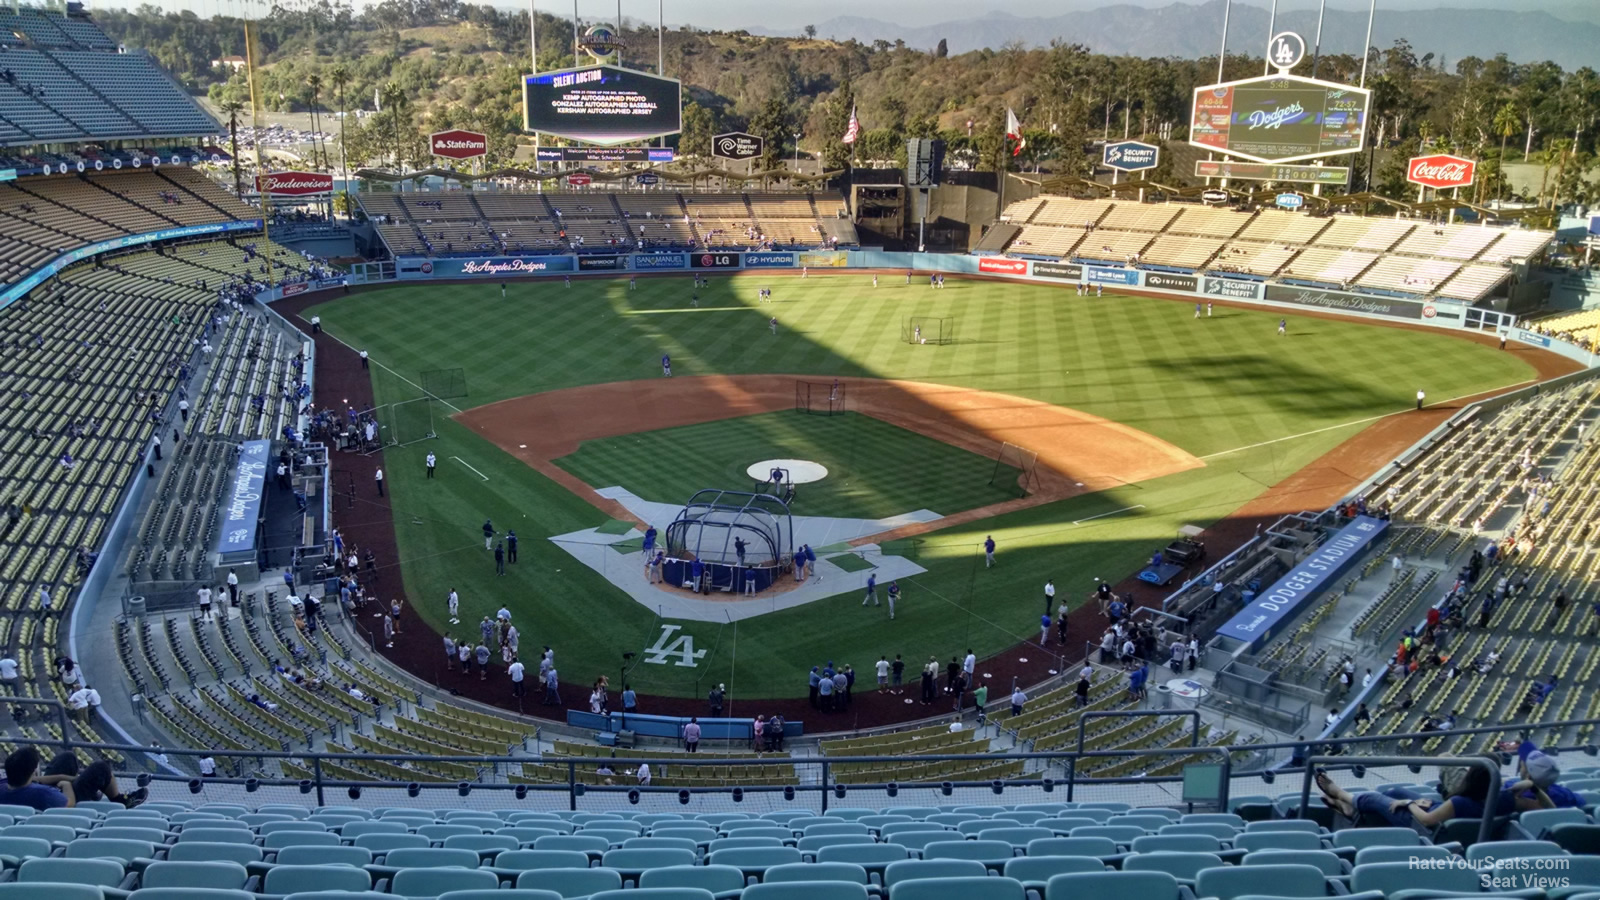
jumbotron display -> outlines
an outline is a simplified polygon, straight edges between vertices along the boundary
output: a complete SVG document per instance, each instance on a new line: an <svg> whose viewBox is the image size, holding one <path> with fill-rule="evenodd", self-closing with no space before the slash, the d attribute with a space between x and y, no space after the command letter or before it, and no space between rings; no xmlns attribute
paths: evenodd
<svg viewBox="0 0 1600 900"><path fill-rule="evenodd" d="M529 75L524 78L525 130L607 147L681 132L681 85L678 80L608 65L593 65Z"/></svg>
<svg viewBox="0 0 1600 900"><path fill-rule="evenodd" d="M1293 76L1273 75L1195 89L1189 143L1207 149L1220 151L1237 158L1267 163L1289 162L1357 152L1362 150L1370 92L1350 86Z"/></svg>

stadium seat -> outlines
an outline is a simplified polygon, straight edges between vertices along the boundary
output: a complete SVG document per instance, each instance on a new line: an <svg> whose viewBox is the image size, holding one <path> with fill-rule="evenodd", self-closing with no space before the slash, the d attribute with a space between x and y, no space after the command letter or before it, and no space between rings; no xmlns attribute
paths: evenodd
<svg viewBox="0 0 1600 900"><path fill-rule="evenodd" d="M90 885L111 888L117 887L125 877L125 867L115 860L94 859L33 858L23 861L17 872L17 881L27 883L56 883Z"/></svg>
<svg viewBox="0 0 1600 900"><path fill-rule="evenodd" d="M1300 831L1285 831L1283 832L1247 832L1236 835L1233 840L1233 847L1249 852L1260 850L1294 850L1311 851L1323 849L1322 838L1316 834Z"/></svg>
<svg viewBox="0 0 1600 900"><path fill-rule="evenodd" d="M451 891L440 895L436 900L561 900L561 895L551 891L533 889L481 890L468 889Z"/></svg>
<svg viewBox="0 0 1600 900"><path fill-rule="evenodd" d="M0 836L13 837L29 837L38 838L59 844L63 844L74 840L77 836L76 830L70 827L55 825L20 824L6 827L0 830Z"/></svg>
<svg viewBox="0 0 1600 900"><path fill-rule="evenodd" d="M208 827L189 824L179 834L178 843L193 842L254 844L256 835L247 829L240 827Z"/></svg>
<svg viewBox="0 0 1600 900"><path fill-rule="evenodd" d="M1547 839L1546 832L1557 825L1566 824L1590 824L1589 816L1581 809L1573 808L1559 808L1543 810L1532 810L1521 813L1518 820L1520 826L1532 839Z"/></svg>
<svg viewBox="0 0 1600 900"><path fill-rule="evenodd" d="M934 832L949 833L949 829L940 824L926 821L911 821L907 822L893 822L880 827L879 834L885 840L894 835L903 833Z"/></svg>
<svg viewBox="0 0 1600 900"><path fill-rule="evenodd" d="M1252 821L1247 823L1244 829L1245 833L1280 832L1303 832L1315 834L1323 834L1323 829L1315 822L1304 819L1284 819L1280 820Z"/></svg>
<svg viewBox="0 0 1600 900"><path fill-rule="evenodd" d="M1345 863L1337 854L1327 850L1261 850L1246 854L1241 863L1246 866L1263 866L1293 864L1311 865L1318 868L1326 878L1342 877L1348 874L1348 869Z"/></svg>
<svg viewBox="0 0 1600 900"><path fill-rule="evenodd" d="M1220 854L1223 850L1222 844L1214 837L1206 835L1148 835L1135 839L1130 849L1137 854L1159 852L1201 853Z"/></svg>
<svg viewBox="0 0 1600 900"><path fill-rule="evenodd" d="M1417 859L1430 859L1447 858L1454 855L1448 848L1431 845L1406 847L1386 846L1363 847L1355 852L1354 863L1358 865L1385 862L1406 862Z"/></svg>
<svg viewBox="0 0 1600 900"><path fill-rule="evenodd" d="M815 836L848 835L870 835L870 829L865 825L854 821L849 822L832 822L809 825L802 829L800 837Z"/></svg>
<svg viewBox="0 0 1600 900"><path fill-rule="evenodd" d="M646 836L644 837L633 837L623 843L623 849L658 848L682 849L694 852L698 850L698 843L692 839L655 836Z"/></svg>
<svg viewBox="0 0 1600 900"><path fill-rule="evenodd" d="M463 871L452 868L415 868L398 871L391 880L389 892L400 896L419 898L432 898L449 891L466 889L483 890L495 890L498 886L498 877L491 871L480 869Z"/></svg>
<svg viewBox="0 0 1600 900"><path fill-rule="evenodd" d="M230 861L245 865L261 862L264 857L262 848L252 844L192 842L175 844L167 849L167 859L173 861Z"/></svg>
<svg viewBox="0 0 1600 900"><path fill-rule="evenodd" d="M546 869L524 872L518 876L515 886L519 889L526 888L536 888L553 891L565 898L578 898L622 888L622 878L616 871L604 868L564 869Z"/></svg>
<svg viewBox="0 0 1600 900"><path fill-rule="evenodd" d="M901 832L885 838L886 842L902 846L919 854L928 844L960 839L960 834L949 830L936 832Z"/></svg>
<svg viewBox="0 0 1600 900"><path fill-rule="evenodd" d="M170 887L172 888L159 887L155 888L143 888L133 891L127 895L128 900L258 900L257 896L247 891L202 888Z"/></svg>
<svg viewBox="0 0 1600 900"><path fill-rule="evenodd" d="M1567 856L1568 852L1553 842L1533 840L1512 840L1476 843L1466 849L1466 858L1469 862L1491 864L1499 860L1532 857Z"/></svg>
<svg viewBox="0 0 1600 900"><path fill-rule="evenodd" d="M1359 849L1364 847L1387 846L1398 846L1405 847L1422 845L1427 842L1420 834L1408 828L1392 827L1380 827L1376 828L1356 828L1339 830L1333 834L1334 848L1349 847Z"/></svg>
<svg viewBox="0 0 1600 900"><path fill-rule="evenodd" d="M707 858L708 863L714 865L726 865L738 868L745 873L746 877L761 880L766 869L774 866L803 862L799 849L788 847L755 848L715 850Z"/></svg>
<svg viewBox="0 0 1600 900"><path fill-rule="evenodd" d="M846 863L860 866L868 873L869 877L875 877L881 884L886 867L892 863L907 860L910 852L902 846L890 844L876 844L874 845L860 845L828 846L818 850L815 858L817 864Z"/></svg>
<svg viewBox="0 0 1600 900"><path fill-rule="evenodd" d="M867 885L871 885L870 876L864 867L851 863L835 862L831 863L814 863L788 864L772 867L766 870L763 880L763 884L816 881L840 881Z"/></svg>
<svg viewBox="0 0 1600 900"><path fill-rule="evenodd" d="M277 865L268 870L263 881L263 892L270 894L291 894L299 892L332 890L361 891L369 890L372 886L372 878L366 869L337 865Z"/></svg>
<svg viewBox="0 0 1600 900"><path fill-rule="evenodd" d="M476 868L478 864L478 855L472 851L466 850L425 847L423 848L400 848L389 851L385 856L384 867L391 869L422 868Z"/></svg>
<svg viewBox="0 0 1600 900"><path fill-rule="evenodd" d="M891 863L886 867L883 878L883 886L891 891L898 882L927 879L945 879L987 876L987 868L983 863L973 860L944 859L940 860L908 860Z"/></svg>
<svg viewBox="0 0 1600 900"><path fill-rule="evenodd" d="M362 867L372 863L373 855L371 851L364 848L352 846L326 847L296 846L281 849L277 854L274 862L278 865L345 865Z"/></svg>
<svg viewBox="0 0 1600 900"><path fill-rule="evenodd" d="M866 900L868 893L867 886L852 882L817 880L808 882L766 883L749 886L742 894L743 900Z"/></svg>
<svg viewBox="0 0 1600 900"><path fill-rule="evenodd" d="M1214 853L1159 851L1146 853L1135 853L1123 859L1121 869L1125 872L1162 872L1172 876L1182 882L1193 882L1201 871L1211 868L1218 868L1224 865L1221 857Z"/></svg>
<svg viewBox="0 0 1600 900"><path fill-rule="evenodd" d="M714 829L685 824L661 823L651 828L650 835L662 837L687 839L693 841L702 848L706 847L710 842L719 838L719 833Z"/></svg>
<svg viewBox="0 0 1600 900"><path fill-rule="evenodd" d="M105 900L100 888L92 885L0 883L0 900Z"/></svg>
<svg viewBox="0 0 1600 900"><path fill-rule="evenodd" d="M916 879L900 882L890 888L889 900L1026 900L1026 893L1021 882L1001 876L989 877L972 876L931 879Z"/></svg>
<svg viewBox="0 0 1600 900"><path fill-rule="evenodd" d="M1180 824L1223 824L1240 830L1247 829L1247 823L1243 818L1235 813L1192 813L1183 815L1178 820Z"/></svg>
<svg viewBox="0 0 1600 900"><path fill-rule="evenodd" d="M1072 815L1068 814L1059 817L1042 819L1034 823L1034 827L1048 828L1057 836L1068 836L1073 829L1101 824L1097 819Z"/></svg>
<svg viewBox="0 0 1600 900"><path fill-rule="evenodd" d="M1420 868L1408 862L1387 862L1358 865L1352 871L1350 888L1353 893L1381 891L1385 897L1392 897L1400 891L1425 891L1434 895L1445 894L1477 894L1481 889L1477 873L1468 867Z"/></svg>
<svg viewBox="0 0 1600 900"><path fill-rule="evenodd" d="M149 858L153 856L157 845L146 841L92 838L77 839L67 844L63 855L71 859L112 859L127 863L139 858Z"/></svg>
<svg viewBox="0 0 1600 900"><path fill-rule="evenodd" d="M501 852L493 858L493 869L508 875L525 871L548 869L588 868L591 862L588 854L580 851L515 849Z"/></svg>
<svg viewBox="0 0 1600 900"><path fill-rule="evenodd" d="M159 828L144 828L113 825L99 827L90 832L90 836L99 839L126 840L133 840L158 845L167 843L175 836Z"/></svg>
<svg viewBox="0 0 1600 900"><path fill-rule="evenodd" d="M713 839L707 846L708 852L715 852L721 850L760 847L785 847L785 839L774 836L754 837L736 836Z"/></svg>
<svg viewBox="0 0 1600 900"><path fill-rule="evenodd" d="M1208 835L1216 838L1221 841L1230 841L1239 832L1230 825L1215 823L1177 823L1163 826L1155 832L1162 835Z"/></svg>
<svg viewBox="0 0 1600 900"><path fill-rule="evenodd" d="M1180 895L1179 883L1173 876L1160 872L1107 872L1058 874L1047 881L1043 900L1083 900L1087 898L1114 897L1118 900L1176 900Z"/></svg>
<svg viewBox="0 0 1600 900"><path fill-rule="evenodd" d="M1097 859L1086 857L1062 857L1017 857L1007 861L1002 873L1006 877L1020 880L1028 891L1042 895L1049 878L1062 874L1106 871L1106 866Z"/></svg>
<svg viewBox="0 0 1600 900"><path fill-rule="evenodd" d="M50 842L41 838L0 836L0 860L6 868L15 868L22 859L33 857L49 857L53 851Z"/></svg>
<svg viewBox="0 0 1600 900"><path fill-rule="evenodd" d="M923 849L923 859L928 860L951 859L979 861L995 872L999 872L1007 861L1017 855L1016 850L1010 843L1002 841L969 840L937 842L926 845Z"/></svg>
<svg viewBox="0 0 1600 900"><path fill-rule="evenodd" d="M977 833L976 838L980 841L1001 841L1010 844L1019 851L1024 848L1033 840L1054 837L1054 832L1050 829L1037 826L1018 826L985 829Z"/></svg>
<svg viewBox="0 0 1600 900"><path fill-rule="evenodd" d="M588 900L714 900L714 895L709 891L699 888L668 887L662 888L604 891L591 895Z"/></svg>
<svg viewBox="0 0 1600 900"><path fill-rule="evenodd" d="M1175 824L1173 820L1163 816L1155 815L1125 814L1112 817L1105 825L1112 826L1118 826L1139 828L1148 833L1153 833L1168 825Z"/></svg>
<svg viewBox="0 0 1600 900"><path fill-rule="evenodd" d="M340 835L325 831L280 831L264 836L261 846L269 852L292 846L338 846L342 843Z"/></svg>
<svg viewBox="0 0 1600 900"><path fill-rule="evenodd" d="M1102 837L1056 837L1031 841L1026 848L1026 856L1078 856L1093 857L1105 860L1117 857L1120 852L1112 839Z"/></svg>
<svg viewBox="0 0 1600 900"><path fill-rule="evenodd" d="M443 845L445 849L467 849L479 854L480 860L490 858L503 851L519 849L520 843L513 838L479 833L467 835L455 835L445 838Z"/></svg>
<svg viewBox="0 0 1600 900"><path fill-rule="evenodd" d="M1136 838L1152 833L1143 828L1134 826L1120 826L1110 824L1072 829L1068 837L1105 837L1122 846L1130 845ZM1170 825L1165 828L1175 829L1182 828L1203 828L1211 826L1192 826ZM1164 830L1160 833L1195 833L1193 832L1169 832Z"/></svg>
<svg viewBox="0 0 1600 900"><path fill-rule="evenodd" d="M548 836L559 836L563 833L554 829L522 825L513 825L496 829L493 834L501 836L508 836L518 841L519 846L530 847L538 838Z"/></svg>
<svg viewBox="0 0 1600 900"><path fill-rule="evenodd" d="M690 850L663 848L644 848L640 849L615 849L607 851L602 857L601 866L620 872L625 882L637 882L638 877L644 870L674 866L693 866L697 860L695 852Z"/></svg>
<svg viewBox="0 0 1600 900"><path fill-rule="evenodd" d="M675 887L701 888L711 892L720 900L730 900L737 897L745 889L746 877L740 869L723 865L683 865L649 869L639 876L638 888Z"/></svg>
<svg viewBox="0 0 1600 900"><path fill-rule="evenodd" d="M326 823L308 819L299 820L284 816L274 814L274 820L252 826L259 835L265 836L282 831L317 832L326 832L331 830L330 826ZM241 817L242 822L249 817Z"/></svg>
<svg viewBox="0 0 1600 900"><path fill-rule="evenodd" d="M795 846L803 855L814 856L815 852L823 848L830 846L861 845L859 846L874 845L878 842L869 834L840 834L838 835L826 835L808 836L800 838Z"/></svg>
<svg viewBox="0 0 1600 900"><path fill-rule="evenodd" d="M354 839L352 845L370 850L374 855L383 855L395 850L415 848L428 848L430 843L426 837L409 833L395 834L377 833L379 834L364 834Z"/></svg>
<svg viewBox="0 0 1600 900"><path fill-rule="evenodd" d="M187 862L155 861L146 867L139 878L141 888L160 887L184 887L240 890L245 888L249 875L245 867L237 863L223 861L201 862Z"/></svg>
<svg viewBox="0 0 1600 900"><path fill-rule="evenodd" d="M1549 832L1548 839L1574 854L1593 854L1600 853L1600 825L1572 824L1565 823L1555 825Z"/></svg>

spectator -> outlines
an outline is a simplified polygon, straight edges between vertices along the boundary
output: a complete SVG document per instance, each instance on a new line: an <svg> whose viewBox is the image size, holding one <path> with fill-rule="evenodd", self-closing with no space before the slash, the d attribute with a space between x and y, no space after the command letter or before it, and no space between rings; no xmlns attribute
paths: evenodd
<svg viewBox="0 0 1600 900"><path fill-rule="evenodd" d="M1436 803L1407 788L1389 788L1382 791L1367 791L1354 795L1333 783L1326 773L1318 772L1316 782L1326 804L1347 820L1359 826L1364 814L1371 814L1384 820L1387 825L1424 831L1452 818L1482 818L1488 798L1489 774L1485 767L1469 766L1450 788L1442 802Z"/></svg>
<svg viewBox="0 0 1600 900"><path fill-rule="evenodd" d="M1586 801L1569 789L1557 783L1561 773L1555 759L1539 750L1531 741L1523 740L1518 747L1519 764L1518 769L1519 780L1502 790L1499 809L1515 808L1518 812L1541 809L1564 808L1582 808Z"/></svg>
<svg viewBox="0 0 1600 900"><path fill-rule="evenodd" d="M697 717L692 717L690 722L683 727L683 738L686 751L692 753L697 752L697 750L701 735L701 726L699 725Z"/></svg>
<svg viewBox="0 0 1600 900"><path fill-rule="evenodd" d="M1027 698L1025 693L1019 684L1014 690L1011 696L1011 713L1013 717L1021 715L1025 703Z"/></svg>
<svg viewBox="0 0 1600 900"><path fill-rule="evenodd" d="M75 807L77 802L71 776L62 774L41 776L38 772L41 760L40 752L32 746L24 746L12 752L5 760L6 786L0 793L0 804L12 804L30 807L37 811L55 808Z"/></svg>

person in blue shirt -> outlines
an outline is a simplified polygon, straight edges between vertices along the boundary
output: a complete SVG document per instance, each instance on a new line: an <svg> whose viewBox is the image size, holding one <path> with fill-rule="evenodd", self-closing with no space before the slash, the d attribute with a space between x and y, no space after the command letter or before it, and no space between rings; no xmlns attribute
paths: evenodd
<svg viewBox="0 0 1600 900"><path fill-rule="evenodd" d="M870 573L866 583L864 598L861 605L866 606L869 600L875 606L880 605L876 592L876 577L875 573Z"/></svg>
<svg viewBox="0 0 1600 900"><path fill-rule="evenodd" d="M637 700L636 695L632 688L625 682L623 687L623 691L621 695L624 713L635 713L637 710Z"/></svg>
<svg viewBox="0 0 1600 900"><path fill-rule="evenodd" d="M691 565L693 588L694 592L698 593L702 592L704 577L704 563L698 558L693 561Z"/></svg>
<svg viewBox="0 0 1600 900"><path fill-rule="evenodd" d="M819 667L813 666L810 671L808 679L809 683L809 699L810 703L813 708L819 708L819 684L821 679Z"/></svg>
<svg viewBox="0 0 1600 900"><path fill-rule="evenodd" d="M1444 801L1436 803L1409 789L1396 788L1352 794L1332 782L1325 772L1317 772L1316 782L1326 804L1341 816L1358 824L1366 813L1384 819L1387 825L1427 830L1452 818L1482 818L1488 797L1490 780L1488 770L1479 766L1469 766Z"/></svg>
<svg viewBox="0 0 1600 900"><path fill-rule="evenodd" d="M996 545L992 535L986 537L984 545L986 560L986 568L992 567L995 563L995 551Z"/></svg>
<svg viewBox="0 0 1600 900"><path fill-rule="evenodd" d="M12 752L5 760L6 785L0 792L0 804L11 804L30 807L38 811L55 808L74 807L76 803L71 775L37 775L42 757L36 747L24 746Z"/></svg>
<svg viewBox="0 0 1600 900"><path fill-rule="evenodd" d="M1518 747L1519 763L1518 770L1519 780L1502 790L1498 808L1522 811L1559 808L1582 808L1586 802L1571 790L1557 783L1561 773L1555 759L1539 750L1531 741L1523 740Z"/></svg>

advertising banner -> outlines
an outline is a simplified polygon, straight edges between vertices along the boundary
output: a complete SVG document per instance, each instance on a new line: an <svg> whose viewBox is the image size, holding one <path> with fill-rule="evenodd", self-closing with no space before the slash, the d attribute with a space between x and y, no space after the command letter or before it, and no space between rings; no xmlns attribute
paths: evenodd
<svg viewBox="0 0 1600 900"><path fill-rule="evenodd" d="M457 129L432 133L430 137L430 147L433 155L451 159L462 160L485 156L487 152L487 143L488 139L486 134Z"/></svg>
<svg viewBox="0 0 1600 900"><path fill-rule="evenodd" d="M1083 276L1083 266L1076 264L1045 263L1035 261L1032 267L1032 274L1037 277L1081 281Z"/></svg>
<svg viewBox="0 0 1600 900"><path fill-rule="evenodd" d="M1159 161L1159 147L1136 141L1124 141L1107 144L1104 148L1102 162L1106 167L1125 172L1132 172L1155 168Z"/></svg>
<svg viewBox="0 0 1600 900"><path fill-rule="evenodd" d="M795 266L795 254L791 252L745 252L744 257L744 267L749 268L789 268Z"/></svg>
<svg viewBox="0 0 1600 900"><path fill-rule="evenodd" d="M1014 275L1026 275L1028 270L1027 261L997 257L980 257L978 261L978 271L984 273Z"/></svg>
<svg viewBox="0 0 1600 900"><path fill-rule="evenodd" d="M403 272L415 270L424 276L439 278L468 277L511 277L569 271L574 269L574 258L567 256L548 256L544 257L496 257L473 259L400 259L397 267Z"/></svg>
<svg viewBox="0 0 1600 900"><path fill-rule="evenodd" d="M687 267L687 261L684 254L677 253L669 254L637 254L632 257L632 268L636 270L653 270L682 269Z"/></svg>
<svg viewBox="0 0 1600 900"><path fill-rule="evenodd" d="M1336 312L1353 312L1397 318L1419 320L1423 318L1423 303L1419 301L1354 294L1317 288L1272 284L1266 286L1265 296L1267 300L1323 309Z"/></svg>
<svg viewBox="0 0 1600 900"><path fill-rule="evenodd" d="M1547 348L1551 346L1552 342L1551 337L1526 330L1520 328L1512 330L1511 335L1514 339L1520 342L1542 347Z"/></svg>
<svg viewBox="0 0 1600 900"><path fill-rule="evenodd" d="M1203 293L1208 296L1232 299L1259 300L1262 294L1262 284L1257 282L1212 278L1208 277L1203 280Z"/></svg>
<svg viewBox="0 0 1600 900"><path fill-rule="evenodd" d="M627 269L628 257L623 255L582 255L577 258L579 271L597 271Z"/></svg>
<svg viewBox="0 0 1600 900"><path fill-rule="evenodd" d="M731 132L714 136L712 142L712 156L738 161L759 157L764 151L765 140L760 136L741 132Z"/></svg>
<svg viewBox="0 0 1600 900"><path fill-rule="evenodd" d="M1195 177L1215 177L1235 179L1322 184L1337 186L1348 185L1350 181L1350 169L1346 167L1336 167L1306 164L1272 164L1226 160L1197 160L1194 164Z"/></svg>
<svg viewBox="0 0 1600 900"><path fill-rule="evenodd" d="M591 144L615 145L678 133L681 129L681 86L678 80L611 65L591 65L524 76L524 130L549 134Z"/></svg>
<svg viewBox="0 0 1600 900"><path fill-rule="evenodd" d="M1130 286L1139 284L1140 271L1136 270L1111 268L1089 267L1086 271L1086 281L1090 283L1114 284Z"/></svg>
<svg viewBox="0 0 1600 900"><path fill-rule="evenodd" d="M286 298L298 295L307 292L311 286L304 282L298 282L284 285L281 290L280 295L282 298Z"/></svg>
<svg viewBox="0 0 1600 900"><path fill-rule="evenodd" d="M242 443L231 480L228 499L219 531L217 550L223 554L249 552L256 549L257 526L260 516L271 443L267 440L250 440Z"/></svg>
<svg viewBox="0 0 1600 900"><path fill-rule="evenodd" d="M1457 188L1471 185L1475 178L1476 161L1447 154L1438 154L1409 159L1406 180L1411 183L1439 189Z"/></svg>
<svg viewBox="0 0 1600 900"><path fill-rule="evenodd" d="M270 196L307 196L331 193L333 189L333 176L328 174L293 171L261 174L257 176L257 191Z"/></svg>
<svg viewBox="0 0 1600 900"><path fill-rule="evenodd" d="M536 153L536 160L543 162L673 162L676 152L670 148L624 147L539 147Z"/></svg>
<svg viewBox="0 0 1600 900"><path fill-rule="evenodd" d="M820 268L837 267L841 268L848 266L848 254L844 251L818 251L814 252L801 252L797 254L797 265L804 267L816 267Z"/></svg>
<svg viewBox="0 0 1600 900"><path fill-rule="evenodd" d="M1323 544L1220 628L1217 633L1251 644L1264 643L1291 621L1294 615L1359 558L1363 549L1386 530L1389 522L1360 515Z"/></svg>
<svg viewBox="0 0 1600 900"><path fill-rule="evenodd" d="M730 253L695 253L689 255L690 268L739 268L741 264L741 254L736 252Z"/></svg>
<svg viewBox="0 0 1600 900"><path fill-rule="evenodd" d="M1197 291L1199 279L1195 276L1163 273L1159 272L1145 272L1144 284L1147 287L1188 292L1192 293Z"/></svg>

